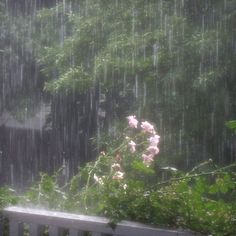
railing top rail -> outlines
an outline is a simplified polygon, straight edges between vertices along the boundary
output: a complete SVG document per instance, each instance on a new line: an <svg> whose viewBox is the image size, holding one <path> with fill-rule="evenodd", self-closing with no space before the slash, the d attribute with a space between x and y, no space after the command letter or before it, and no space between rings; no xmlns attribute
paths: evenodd
<svg viewBox="0 0 236 236"><path fill-rule="evenodd" d="M53 226L65 228L76 229L86 231L100 232L103 233L119 235L140 236L191 236L195 234L190 231L171 230L152 227L144 224L128 221L121 221L113 230L109 225L109 219L104 217L82 215L62 212L45 210L41 209L37 209L22 207L14 206L16 207L9 207L4 209L3 214L11 220L12 219L21 222L36 224L48 225Z"/></svg>

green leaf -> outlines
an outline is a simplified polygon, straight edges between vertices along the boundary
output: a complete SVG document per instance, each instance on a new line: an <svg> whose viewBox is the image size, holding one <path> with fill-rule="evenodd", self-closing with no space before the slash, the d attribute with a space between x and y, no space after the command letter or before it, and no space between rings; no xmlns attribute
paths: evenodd
<svg viewBox="0 0 236 236"><path fill-rule="evenodd" d="M233 120L229 121L225 123L226 127L230 128L231 129L236 130L236 120Z"/></svg>
<svg viewBox="0 0 236 236"><path fill-rule="evenodd" d="M145 174L147 174L151 175L155 173L155 171L151 168L153 167L147 167L143 162L139 161L133 161L132 166L134 170L141 172Z"/></svg>

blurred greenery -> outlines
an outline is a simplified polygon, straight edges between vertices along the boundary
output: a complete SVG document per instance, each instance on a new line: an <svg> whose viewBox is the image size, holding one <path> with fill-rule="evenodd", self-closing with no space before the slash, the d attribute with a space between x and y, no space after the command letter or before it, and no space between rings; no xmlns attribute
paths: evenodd
<svg viewBox="0 0 236 236"><path fill-rule="evenodd" d="M14 190L10 188L6 187L0 187L0 208L1 210L5 207L9 205L14 205L18 202L18 198Z"/></svg>
<svg viewBox="0 0 236 236"><path fill-rule="evenodd" d="M233 132L236 132L236 120L234 120L226 122L226 126L231 129L235 131Z"/></svg>

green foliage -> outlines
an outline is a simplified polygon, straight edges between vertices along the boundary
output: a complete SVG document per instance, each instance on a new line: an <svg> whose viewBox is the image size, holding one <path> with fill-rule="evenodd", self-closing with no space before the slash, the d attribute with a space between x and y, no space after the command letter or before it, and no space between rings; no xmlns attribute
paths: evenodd
<svg viewBox="0 0 236 236"><path fill-rule="evenodd" d="M54 93L58 93L61 91L63 92L64 90L67 94L70 91L83 91L83 92L91 86L92 82L87 73L83 71L83 68L71 68L57 80L50 82L49 82L45 84L45 88L46 90Z"/></svg>
<svg viewBox="0 0 236 236"><path fill-rule="evenodd" d="M144 175L148 180L149 185L143 180L137 180L141 172L143 173L144 167L140 165L134 164L135 168L131 170L133 174L129 174L129 178L119 179L121 180L111 179L111 164L114 160L114 157L101 155L95 162L89 163L84 167L64 186L59 186L61 170L51 177L46 174L41 174L41 180L21 197L16 198L10 190L6 188L0 188L1 208L11 204L16 204L18 200L23 204L31 205L72 212L101 215L109 217L112 225L123 219L137 221L158 226L172 227L182 227L206 234L217 235L232 235L236 234L235 225L236 210L235 206L236 190L236 181L235 168L235 164L225 167L211 170L207 172L201 171L193 171L186 173L178 174L178 177L172 175L164 181L160 179L159 175L160 169L155 174L155 178L150 182L149 176L150 172L145 171ZM98 182L92 177L95 173L103 174L102 178L102 182ZM212 169L212 161L204 164Z"/></svg>
<svg viewBox="0 0 236 236"><path fill-rule="evenodd" d="M64 185L60 184L61 180L62 168L52 176L45 174L41 174L41 180L24 195L21 202L27 205L32 204L53 209L90 214L94 214L109 217L111 226L124 219L141 222L154 225L175 228L182 227L206 234L219 236L236 234L235 227L236 208L235 204L236 194L236 163L223 167L218 167L210 160L202 163L195 167L190 171L186 173L179 171L176 168L160 166L158 156L154 162L150 163L145 162L141 156L146 149L150 134L143 131L138 132L137 130L125 129L126 132L122 132L119 138L120 142L117 147L117 139L113 145L110 143L104 150L95 161L88 163L83 167L79 168L78 174L74 176ZM129 141L134 139L137 144L135 152L131 152ZM129 138L125 137L128 132Z"/></svg>
<svg viewBox="0 0 236 236"><path fill-rule="evenodd" d="M7 206L9 205L13 205L17 204L18 200L18 198L13 189L6 187L0 187L0 209L2 209Z"/></svg>
<svg viewBox="0 0 236 236"><path fill-rule="evenodd" d="M234 206L235 196L229 201L225 200L223 196L219 197L220 189L220 185L218 181L218 177L214 175L213 177L207 177L195 178L189 181L184 181L179 185L180 189L177 188L177 191L182 190L178 194L181 200L181 211L184 215L185 220L184 224L190 224L192 229L201 231L205 233L210 233L214 235L225 235L225 232L230 232L229 235L235 233L234 223ZM233 188L227 191L228 195L231 195L231 191L234 191L235 185L235 176L230 177ZM211 188L218 188L216 195L212 195ZM185 207L185 212L182 212L183 207ZM214 181L213 183L209 184L210 181ZM191 182L194 181L194 183Z"/></svg>
<svg viewBox="0 0 236 236"><path fill-rule="evenodd" d="M215 235L235 235L235 222L236 210L235 206L236 188L236 174L230 170L235 167L235 164L225 168L215 169L209 172L203 172L201 171L182 174L177 177L171 177L162 182L158 175L158 171L155 175L155 183L149 181L149 185L142 180L137 180L138 175L143 171L143 166L139 170L136 165L133 171L138 174L132 178L129 172L129 178L125 178L120 180L110 179L110 172L111 156L102 156L96 162L87 164L78 174L73 177L67 185L67 188L59 187L58 180L53 177L43 174L41 180L38 185L30 190L26 195L28 201L39 206L47 206L53 209L106 216L110 218L112 224L124 219L137 221L158 226L179 227L187 228L201 233ZM95 181L93 177L94 173L103 173L102 184ZM146 178L149 179L149 173L145 174ZM107 171L104 171L105 166Z"/></svg>
<svg viewBox="0 0 236 236"><path fill-rule="evenodd" d="M66 200L66 194L63 188L59 187L58 180L59 175L62 169L58 170L53 176L50 176L45 173L41 173L41 177L40 181L30 188L24 195L21 199L22 203L34 204L36 206L41 207L43 206L52 209L58 209L65 210L64 207L64 203Z"/></svg>
<svg viewBox="0 0 236 236"><path fill-rule="evenodd" d="M233 132L236 132L236 120L232 120L232 121L225 122L227 123L225 125L229 128L235 131Z"/></svg>

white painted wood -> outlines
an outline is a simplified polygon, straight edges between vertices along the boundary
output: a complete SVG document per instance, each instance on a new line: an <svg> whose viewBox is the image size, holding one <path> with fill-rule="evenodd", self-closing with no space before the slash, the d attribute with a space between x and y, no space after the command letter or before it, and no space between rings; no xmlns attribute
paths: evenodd
<svg viewBox="0 0 236 236"><path fill-rule="evenodd" d="M121 236L191 236L196 235L189 231L174 230L164 229L152 227L147 225L129 221L122 221L118 223L114 231L109 225L109 219L102 217L90 216L51 211L35 209L19 207L9 207L3 210L4 216L19 222L19 221L27 223L37 224L44 225L49 225L49 230L50 236L59 236L59 228L72 229L74 234L76 230L80 231L98 232L93 234L93 236L101 236L102 233L107 234ZM16 232L17 228L16 226L12 228L12 232ZM16 234L12 234L9 236L19 236ZM79 236L83 236L83 234L79 234Z"/></svg>
<svg viewBox="0 0 236 236"><path fill-rule="evenodd" d="M102 234L97 232L92 232L92 236L102 236Z"/></svg>
<svg viewBox="0 0 236 236"><path fill-rule="evenodd" d="M13 219L10 219L9 224L9 236L23 236L23 229L24 231L23 223L17 221Z"/></svg>
<svg viewBox="0 0 236 236"><path fill-rule="evenodd" d="M18 236L18 230L19 232L18 226L18 222L14 220L10 219L9 226L9 235L12 236Z"/></svg>
<svg viewBox="0 0 236 236"><path fill-rule="evenodd" d="M41 226L43 225L33 224L29 224L29 235L32 236L42 236L44 232L45 228L46 227Z"/></svg>
<svg viewBox="0 0 236 236"><path fill-rule="evenodd" d="M49 236L58 236L60 232L59 227L55 226L49 225L49 230L48 228L49 234Z"/></svg>
<svg viewBox="0 0 236 236"><path fill-rule="evenodd" d="M78 230L74 229L70 229L69 232L69 236L78 236Z"/></svg>
<svg viewBox="0 0 236 236"><path fill-rule="evenodd" d="M4 225L4 221L3 217L0 217L0 235L3 235L4 226L2 225Z"/></svg>
<svg viewBox="0 0 236 236"><path fill-rule="evenodd" d="M78 236L84 236L84 231L78 230Z"/></svg>
<svg viewBox="0 0 236 236"><path fill-rule="evenodd" d="M84 234L84 232L77 229L69 229L69 236L83 236Z"/></svg>
<svg viewBox="0 0 236 236"><path fill-rule="evenodd" d="M19 222L18 225L18 236L24 236L24 223L23 222Z"/></svg>
<svg viewBox="0 0 236 236"><path fill-rule="evenodd" d="M38 225L36 224L30 224L29 227L29 234L30 236L33 235L38 236Z"/></svg>

